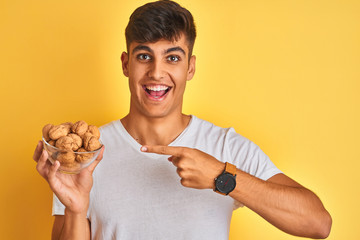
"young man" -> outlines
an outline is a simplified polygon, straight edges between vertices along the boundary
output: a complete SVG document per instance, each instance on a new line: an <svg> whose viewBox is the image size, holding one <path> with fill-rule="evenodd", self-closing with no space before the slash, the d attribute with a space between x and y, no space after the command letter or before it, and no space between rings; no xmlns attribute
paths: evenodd
<svg viewBox="0 0 360 240"><path fill-rule="evenodd" d="M256 145L238 134L232 129L223 129L203 120L182 113L183 95L187 81L192 79L195 72L195 57L191 54L196 35L193 19L190 13L176 3L169 1L159 1L139 7L132 15L126 30L127 50L121 57L124 75L128 78L131 95L130 110L129 114L119 121L111 122L101 128L101 139L107 149L94 163L77 175L68 175L57 172L59 162L52 165L47 161L47 153L41 151L42 143L38 144L33 157L38 162L37 170L48 182L55 195L54 200L53 212L55 219L53 230L53 239L199 239L228 239L230 222L233 209L242 204L253 210L279 229L294 235L316 238L326 238L331 229L331 218L316 195L279 171Z"/></svg>

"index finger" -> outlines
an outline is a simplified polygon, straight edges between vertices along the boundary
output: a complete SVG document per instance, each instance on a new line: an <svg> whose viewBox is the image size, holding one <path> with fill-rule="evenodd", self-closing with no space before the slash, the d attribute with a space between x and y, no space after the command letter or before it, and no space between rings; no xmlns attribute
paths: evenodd
<svg viewBox="0 0 360 240"><path fill-rule="evenodd" d="M167 146L159 145L151 146L146 145L142 146L140 150L143 152L154 153L165 155L169 155L176 156L178 157L182 155L184 147Z"/></svg>

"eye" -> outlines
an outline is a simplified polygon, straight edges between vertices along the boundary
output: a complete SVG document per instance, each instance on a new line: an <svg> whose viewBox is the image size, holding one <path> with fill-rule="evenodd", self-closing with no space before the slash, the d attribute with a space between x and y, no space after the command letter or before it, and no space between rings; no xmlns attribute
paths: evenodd
<svg viewBox="0 0 360 240"><path fill-rule="evenodd" d="M171 62L178 62L180 59L180 57L176 55L171 55L167 57L167 60Z"/></svg>
<svg viewBox="0 0 360 240"><path fill-rule="evenodd" d="M152 59L151 58L150 55L146 54L139 54L138 56L137 54L137 59L144 61L148 61Z"/></svg>

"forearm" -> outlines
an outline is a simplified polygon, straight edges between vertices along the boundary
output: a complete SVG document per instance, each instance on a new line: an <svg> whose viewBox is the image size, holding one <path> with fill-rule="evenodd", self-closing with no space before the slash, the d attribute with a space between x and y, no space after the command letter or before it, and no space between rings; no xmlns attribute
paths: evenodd
<svg viewBox="0 0 360 240"><path fill-rule="evenodd" d="M65 209L65 213L64 224L60 235L59 240L90 240L90 225L88 220L86 216L86 212L80 213L74 213Z"/></svg>
<svg viewBox="0 0 360 240"><path fill-rule="evenodd" d="M237 173L237 188L229 195L260 215L269 222L280 229L288 233L299 236L317 238L322 238L326 237L329 231L329 226L331 226L331 217L325 209L317 196L309 190L300 186L290 186L264 181L238 170Z"/></svg>

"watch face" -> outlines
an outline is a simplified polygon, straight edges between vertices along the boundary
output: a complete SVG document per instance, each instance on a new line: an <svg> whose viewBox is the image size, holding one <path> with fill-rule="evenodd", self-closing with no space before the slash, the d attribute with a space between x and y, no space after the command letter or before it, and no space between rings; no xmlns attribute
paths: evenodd
<svg viewBox="0 0 360 240"><path fill-rule="evenodd" d="M216 179L215 185L216 183L216 189L221 192L227 194L229 193L235 188L236 184L235 177L232 175L228 173L225 173L221 175Z"/></svg>

